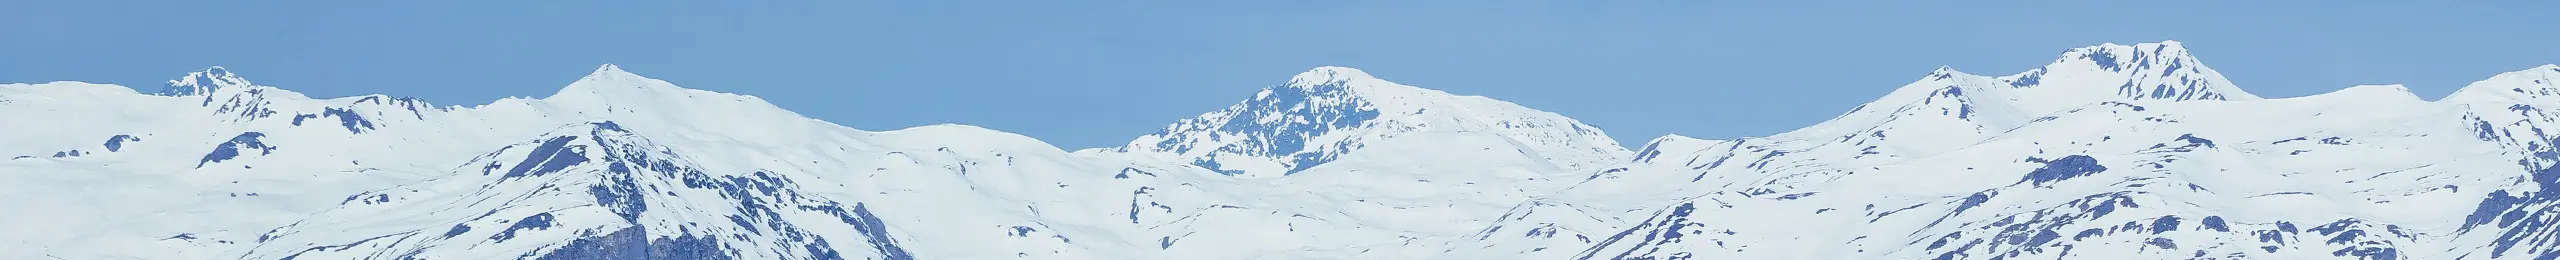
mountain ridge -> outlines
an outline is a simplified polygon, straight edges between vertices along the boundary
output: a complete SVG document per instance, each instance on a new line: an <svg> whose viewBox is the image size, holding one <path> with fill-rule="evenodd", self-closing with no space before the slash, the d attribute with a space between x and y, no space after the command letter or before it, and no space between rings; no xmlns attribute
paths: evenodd
<svg viewBox="0 0 2560 260"><path fill-rule="evenodd" d="M507 98L486 105L437 107L422 101L373 95L318 99L252 83L218 66L170 82L173 96L74 82L0 85L0 115L0 128L27 131L0 137L0 152L24 156L0 162L0 196L49 199L0 201L0 207L43 210L0 218L0 229L54 240L0 239L0 256L24 258L449 259L503 258L574 259L690 258L827 259L1053 258L1160 259L1285 257L1387 259L1573 258L2240 258L2517 259L2558 256L2560 198L2549 195L2559 120L2542 112L2560 105L2560 65L2501 73L2438 100L2424 100L2395 85L2362 85L2311 96L2267 99L2246 93L2188 55L2180 42L2078 47L2051 65L2004 77L1974 75L1944 67L1829 121L1770 136L1713 140L1664 134L1631 151L1587 124L1507 102L1402 85L1348 67L1314 67L1223 110L1184 120L1118 148L1067 151L1038 139L982 127L942 124L872 132L809 118L749 96L685 88L605 64L547 98Z"/></svg>

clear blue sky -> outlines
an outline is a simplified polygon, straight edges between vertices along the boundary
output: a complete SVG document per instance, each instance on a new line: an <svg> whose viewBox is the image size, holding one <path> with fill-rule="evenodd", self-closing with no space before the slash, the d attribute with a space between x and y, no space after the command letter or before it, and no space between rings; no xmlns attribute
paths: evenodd
<svg viewBox="0 0 2560 260"><path fill-rule="evenodd" d="M1181 118L1220 108L1305 69L1322 65L1352 66L1406 84L1508 100L1599 125L1630 146L1664 134L1725 138L1773 134L1825 120L1946 64L1975 74L2003 75L2042 65L2067 48L2110 42L2183 41L2201 59L2250 91L2269 98L2310 95L2358 84L2401 83L2432 99L2492 74L2560 62L2560 6L2543 0L2516 6L2471 6L2362 2L2250 1L2246 3L2078 1L1776 5L1705 3L1718 1L1291 3L1213 4L1112 1L1108 4L970 1L880 1L874 4L809 1L197 1L6 1L0 4L0 82L91 81L155 90L163 81L212 65L223 65L255 81L324 98L375 93L419 97L444 105L479 105L504 96L546 96L604 62L692 88L762 96L790 110L857 128L882 130L945 122L978 125L1038 137L1068 149L1116 145Z"/></svg>

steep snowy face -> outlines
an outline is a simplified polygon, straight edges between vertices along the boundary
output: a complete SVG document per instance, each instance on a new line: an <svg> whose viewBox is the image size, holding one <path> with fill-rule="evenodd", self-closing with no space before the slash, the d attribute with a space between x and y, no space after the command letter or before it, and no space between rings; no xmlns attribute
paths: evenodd
<svg viewBox="0 0 2560 260"><path fill-rule="evenodd" d="M1159 132L1140 137L1119 150L1183 161L1227 175L1255 177L1279 176L1300 172L1350 154L1371 142L1413 133L1434 131L1495 133L1536 153L1549 163L1566 168L1582 167L1615 160L1629 153L1597 128L1552 113L1525 108L1512 103L1475 96L1462 96L1388 82L1351 67L1320 67L1297 75L1284 84L1266 88L1250 98L1227 108L1180 121Z"/></svg>
<svg viewBox="0 0 2560 260"><path fill-rule="evenodd" d="M2455 246L2448 252L2465 252L2465 257L2504 258L2560 259L2560 191L2560 164L2560 130L2560 117L2553 116L2551 108L2560 107L2560 65L2548 64L2531 69L2505 73L2471 84L2440 101L2461 107L2460 119L2468 137L2502 146L2505 155L2520 157L2511 161L2513 169L2505 171L2507 185L2476 199L2476 208L2463 218L2451 241Z"/></svg>

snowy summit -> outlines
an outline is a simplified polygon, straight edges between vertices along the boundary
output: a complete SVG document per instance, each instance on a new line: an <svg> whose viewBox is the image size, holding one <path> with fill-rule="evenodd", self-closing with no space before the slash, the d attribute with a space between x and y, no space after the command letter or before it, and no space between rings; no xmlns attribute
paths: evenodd
<svg viewBox="0 0 2560 260"><path fill-rule="evenodd" d="M1522 150L1542 155L1541 160L1561 168L1588 167L1610 161L1629 153L1598 129L1556 114L1484 97L1458 95L1394 83L1353 68L1327 66L1300 73L1281 84L1268 87L1243 102L1167 126L1163 131L1138 138L1121 150L1154 154L1161 159L1181 161L1227 175L1278 176L1300 172L1352 154L1373 142L1418 132L1479 132L1497 135L1510 142L1519 143Z"/></svg>

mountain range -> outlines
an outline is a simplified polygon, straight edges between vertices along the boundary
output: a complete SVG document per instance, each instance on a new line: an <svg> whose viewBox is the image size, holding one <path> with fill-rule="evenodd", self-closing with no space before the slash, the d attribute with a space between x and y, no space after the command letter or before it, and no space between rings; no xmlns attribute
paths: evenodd
<svg viewBox="0 0 2560 260"><path fill-rule="evenodd" d="M320 98L258 84L220 66L187 74L148 94L125 86L72 82L0 85L0 206L0 259L2422 259L2560 259L2560 133L2560 117L2560 65L2497 74L2432 101L2394 85L2366 85L2304 97L2268 98L2250 94L2198 60L2179 41L2070 48L2048 65L2006 75L1978 75L1941 67L1879 98L1818 124L1774 135L1717 140L1665 135L1629 148L1590 124L1496 99L1402 85L1347 67L1314 67L1234 103L1135 137L1123 146L1067 150L1027 136L961 124L867 131L806 117L755 97L691 89L605 65L547 97L502 99L482 105L456 106L384 95Z"/></svg>

